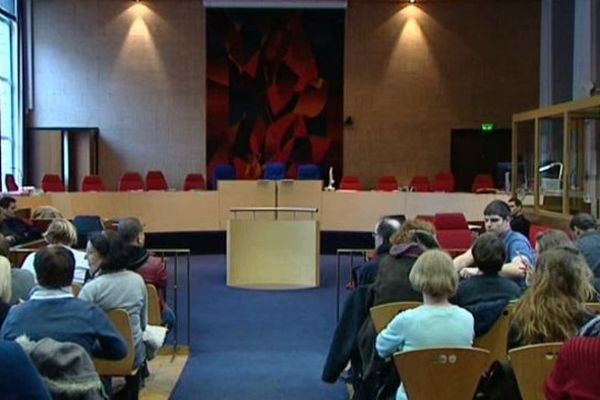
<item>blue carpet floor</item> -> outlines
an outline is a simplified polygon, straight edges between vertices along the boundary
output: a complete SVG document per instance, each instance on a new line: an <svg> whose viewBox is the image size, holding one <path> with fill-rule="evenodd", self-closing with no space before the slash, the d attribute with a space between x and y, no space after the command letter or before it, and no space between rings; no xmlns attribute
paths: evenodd
<svg viewBox="0 0 600 400"><path fill-rule="evenodd" d="M323 383L320 379L321 372L335 326L335 256L325 256L321 257L321 286L315 289L284 291L258 291L229 288L225 285L226 269L226 260L224 255L193 257L191 272L191 334L190 341L191 355L172 395L173 399L231 400L235 399L258 400L340 400L348 398L345 386L341 382L334 385ZM179 335L185 339L185 329Z"/></svg>

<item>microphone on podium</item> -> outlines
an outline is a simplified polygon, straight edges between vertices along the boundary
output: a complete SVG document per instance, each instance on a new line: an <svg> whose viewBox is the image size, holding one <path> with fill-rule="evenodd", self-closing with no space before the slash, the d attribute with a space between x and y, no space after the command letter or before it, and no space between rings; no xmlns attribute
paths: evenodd
<svg viewBox="0 0 600 400"><path fill-rule="evenodd" d="M329 183L327 187L325 187L325 191L335 191L334 182L335 182L333 172L333 167L330 167L329 170Z"/></svg>

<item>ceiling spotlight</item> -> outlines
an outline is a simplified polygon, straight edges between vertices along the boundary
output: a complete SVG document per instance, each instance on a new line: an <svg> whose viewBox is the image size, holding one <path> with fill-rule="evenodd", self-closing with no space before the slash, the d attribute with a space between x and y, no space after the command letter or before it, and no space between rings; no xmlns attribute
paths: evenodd
<svg viewBox="0 0 600 400"><path fill-rule="evenodd" d="M416 0L409 0L410 5L411 4L415 4L416 2Z"/></svg>

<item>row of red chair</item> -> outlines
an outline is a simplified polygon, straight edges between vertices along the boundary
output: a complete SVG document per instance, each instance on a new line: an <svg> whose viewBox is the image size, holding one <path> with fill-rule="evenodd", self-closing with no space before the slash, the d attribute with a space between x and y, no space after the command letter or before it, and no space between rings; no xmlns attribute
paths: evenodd
<svg viewBox="0 0 600 400"><path fill-rule="evenodd" d="M136 172L127 172L122 175L119 181L118 187L118 191L129 191L146 190L150 191L154 190L163 191L169 189L166 179L161 171L148 171L145 184L140 174ZM55 174L45 174L42 179L41 183L41 187L44 192L65 192L65 186L59 175ZM107 191L106 186L100 176L96 175L88 175L83 178L81 185L81 191L85 192L98 191ZM205 190L205 181L203 175L198 173L191 173L186 176L184 183L183 190L187 191L192 190ZM12 175L8 174L5 177L5 184L8 191L18 191L19 189Z"/></svg>
<svg viewBox="0 0 600 400"><path fill-rule="evenodd" d="M459 255L471 247L474 237L469 227L469 225L463 213L438 213L434 215L418 215L414 218L427 221L433 224L436 230L436 237L441 247L447 251L453 256Z"/></svg>
<svg viewBox="0 0 600 400"><path fill-rule="evenodd" d="M436 175L433 185L430 185L429 180L427 176L415 176L408 185L414 192L427 192L431 191L444 192L455 192L455 181L453 175L449 172L443 172ZM472 187L472 192L476 193L496 190L492 177L488 174L480 174L475 177ZM376 190L383 191L391 191L398 190L399 186L397 180L394 176L390 176L386 175L381 177L378 181L376 186ZM358 177L350 175L344 175L338 187L342 190L363 190L363 186Z"/></svg>

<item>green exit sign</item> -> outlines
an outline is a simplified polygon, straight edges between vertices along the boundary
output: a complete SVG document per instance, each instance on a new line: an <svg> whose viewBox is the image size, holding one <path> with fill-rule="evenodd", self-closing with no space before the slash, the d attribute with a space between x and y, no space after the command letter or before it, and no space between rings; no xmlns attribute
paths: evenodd
<svg viewBox="0 0 600 400"><path fill-rule="evenodd" d="M482 123L481 126L481 130L485 132L489 132L493 131L495 127L493 123Z"/></svg>

